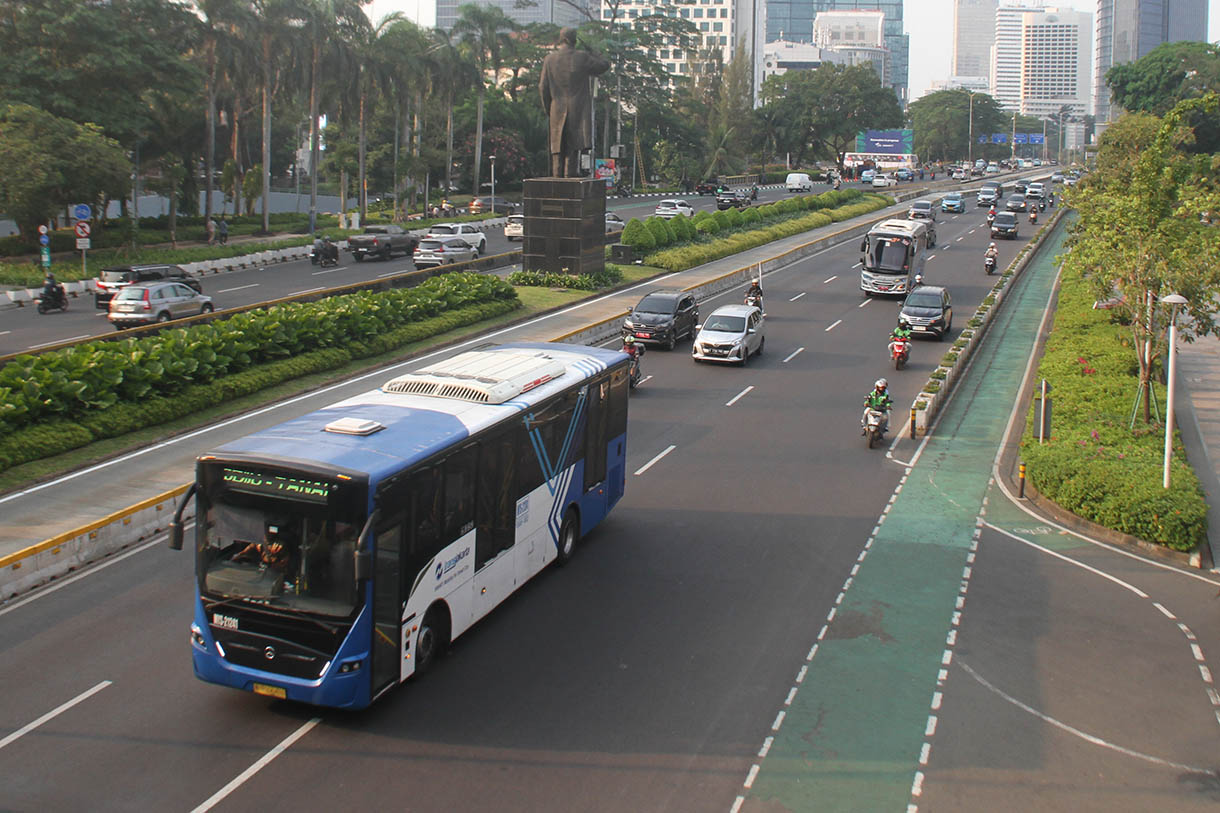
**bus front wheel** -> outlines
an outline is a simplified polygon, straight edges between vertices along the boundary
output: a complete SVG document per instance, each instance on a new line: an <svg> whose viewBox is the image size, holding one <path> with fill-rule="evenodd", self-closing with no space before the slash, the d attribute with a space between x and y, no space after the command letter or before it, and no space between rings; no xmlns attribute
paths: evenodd
<svg viewBox="0 0 1220 813"><path fill-rule="evenodd" d="M416 662L415 675L421 675L430 669L435 662L445 650L448 644L448 620L444 611L435 607L427 612L419 630L416 643Z"/></svg>
<svg viewBox="0 0 1220 813"><path fill-rule="evenodd" d="M579 535L579 519L577 513L574 509L569 509L565 515L559 536L558 552L556 564L561 566L567 563L572 557Z"/></svg>

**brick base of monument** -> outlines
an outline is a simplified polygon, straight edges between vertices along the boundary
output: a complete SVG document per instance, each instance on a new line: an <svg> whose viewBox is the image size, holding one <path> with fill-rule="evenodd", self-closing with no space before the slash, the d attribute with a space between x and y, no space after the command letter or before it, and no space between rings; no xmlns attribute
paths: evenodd
<svg viewBox="0 0 1220 813"><path fill-rule="evenodd" d="M528 271L566 273L576 275L597 273L604 270L605 220L605 181L585 178L533 178L524 181L523 268Z"/></svg>

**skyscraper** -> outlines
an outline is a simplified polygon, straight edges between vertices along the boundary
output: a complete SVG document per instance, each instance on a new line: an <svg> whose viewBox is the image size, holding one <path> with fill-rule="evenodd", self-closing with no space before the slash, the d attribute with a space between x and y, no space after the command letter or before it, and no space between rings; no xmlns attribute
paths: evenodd
<svg viewBox="0 0 1220 813"><path fill-rule="evenodd" d="M1022 18L1021 49L1020 110L1022 114L1043 118L1057 113L1067 106L1073 115L1082 116L1088 113L1091 104L1092 34L1092 14L1066 9L1046 8L1040 13L1027 11Z"/></svg>
<svg viewBox="0 0 1220 813"><path fill-rule="evenodd" d="M995 25L998 0L955 0L954 9L953 46L951 72L954 76L984 76L990 73L990 52L995 40Z"/></svg>
<svg viewBox="0 0 1220 813"><path fill-rule="evenodd" d="M1098 122L1107 122L1118 113L1111 109L1109 89L1105 82L1105 75L1112 66L1137 60L1162 43L1184 40L1205 41L1208 24L1208 0L1098 0L1097 5L1093 84L1095 116Z"/></svg>
<svg viewBox="0 0 1220 813"><path fill-rule="evenodd" d="M509 18L522 25L538 22L549 22L561 26L569 26L576 27L590 19L590 13L595 19L600 5L595 0L588 5L588 13L560 0L537 0L531 4L518 6L515 0L436 0L436 27L445 30L451 30L457 19L459 6L468 3L473 3L484 6L499 6Z"/></svg>
<svg viewBox="0 0 1220 813"><path fill-rule="evenodd" d="M909 36L903 33L903 0L766 0L766 41L784 40L792 42L812 42L813 22L818 12L845 10L881 10L884 14L885 45L889 52L890 64L889 77L900 100L905 103L908 96L909 52Z"/></svg>
<svg viewBox="0 0 1220 813"><path fill-rule="evenodd" d="M1025 5L1005 5L997 8L995 13L994 36L990 61L991 95L1007 110L1019 110L1021 102L1022 29L1026 13L1036 15L1042 12L1042 8Z"/></svg>

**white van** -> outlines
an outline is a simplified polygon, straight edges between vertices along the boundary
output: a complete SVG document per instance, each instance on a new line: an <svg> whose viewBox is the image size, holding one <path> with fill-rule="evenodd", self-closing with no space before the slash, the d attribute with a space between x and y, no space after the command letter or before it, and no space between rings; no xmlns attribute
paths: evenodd
<svg viewBox="0 0 1220 813"><path fill-rule="evenodd" d="M785 184L788 192L792 192L813 191L813 183L810 177L807 173L788 173Z"/></svg>

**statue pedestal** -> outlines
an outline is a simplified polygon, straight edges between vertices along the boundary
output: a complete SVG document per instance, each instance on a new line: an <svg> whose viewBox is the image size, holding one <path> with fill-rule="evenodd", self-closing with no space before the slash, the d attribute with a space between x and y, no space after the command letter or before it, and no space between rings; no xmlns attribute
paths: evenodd
<svg viewBox="0 0 1220 813"><path fill-rule="evenodd" d="M605 179L577 178L533 178L524 181L524 197L523 268L528 271L551 272L577 275L598 273L604 270L605 220Z"/></svg>

